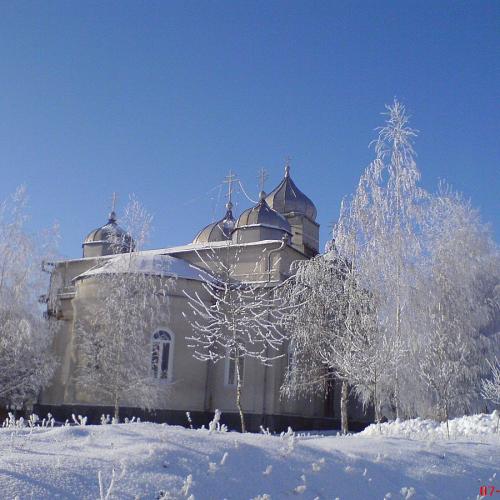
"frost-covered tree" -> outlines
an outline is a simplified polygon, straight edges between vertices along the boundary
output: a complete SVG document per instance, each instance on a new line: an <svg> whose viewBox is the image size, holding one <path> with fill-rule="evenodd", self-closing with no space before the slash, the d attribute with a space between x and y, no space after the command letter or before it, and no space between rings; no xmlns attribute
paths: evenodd
<svg viewBox="0 0 500 500"><path fill-rule="evenodd" d="M417 132L408 126L409 118L403 105L396 99L387 109L387 120L379 130L378 137L374 142L375 158L362 175L354 195L343 202L339 219L334 231L335 243L339 253L350 262L358 284L363 289L368 290L376 306L377 320L377 331L383 340L378 346L387 350L380 355L391 366L392 376L384 381L392 387L385 387L383 393L390 398L390 404L399 417L401 410L401 388L406 363L407 341L411 335L413 323L409 298L415 278L415 263L420 253L419 226L426 195L418 185L420 174L416 164L413 142Z"/></svg>
<svg viewBox="0 0 500 500"><path fill-rule="evenodd" d="M348 262L358 290L366 290L376 313L376 327L365 329L374 351L362 364L366 368L370 366L370 359L385 360L384 377L377 371L379 404L388 404L398 416L432 414L446 420L449 414L470 409L478 393L478 378L485 363L488 340L483 333L498 306L493 292L499 281L498 252L479 216L460 196L441 188L434 196L419 187L420 174L416 164L413 143L416 133L408 124L409 119L404 107L397 100L387 108L387 119L375 142L375 159L362 175L355 194L343 202L339 219L334 231L335 246L340 256ZM352 349L345 352L341 359L348 360ZM364 340L353 336L353 345ZM346 363L354 366L355 359ZM361 308L364 297L360 294Z"/></svg>
<svg viewBox="0 0 500 500"><path fill-rule="evenodd" d="M254 359L265 365L282 356L281 347L286 337L280 325L280 320L286 308L276 290L276 283L255 283L240 280L236 275L236 269L240 256L240 252L232 250L230 241L225 249L212 249L207 256L200 256L206 268L211 270L216 280L201 276L203 290L208 299L199 293L184 292L188 300L189 308L194 314L194 318L191 322L192 336L186 339L193 350L193 355L197 360L215 362L228 359L230 368L233 372L236 389L235 400L241 423L241 431L245 433L245 422L242 404L243 378L242 368L246 359Z"/></svg>
<svg viewBox="0 0 500 500"><path fill-rule="evenodd" d="M414 308L418 343L411 350L416 363L414 375L418 375L423 383L436 417L447 421L451 415L468 410L479 393L481 376L484 371L489 348L488 339L481 331L492 318L491 292L499 278L498 263L498 254L487 227L481 221L478 211L460 196L448 189L442 188L432 197L423 226L423 238L425 253L421 261Z"/></svg>
<svg viewBox="0 0 500 500"><path fill-rule="evenodd" d="M93 301L85 303L85 309L79 312L80 319L75 326L78 350L79 364L75 379L77 386L87 391L95 392L114 406L115 419L119 419L120 406L125 402L145 408L152 408L165 389L153 375L154 363L150 334L157 325L167 320L168 314L167 293L170 277L162 275L155 264L148 261L151 257L140 253L148 233L151 218L136 199L132 198L126 209L123 224L127 230L126 235L120 235L121 240L126 237L134 242L128 253L119 254L106 261L101 267L93 270L86 279L91 280L95 295ZM123 241L116 241L117 248L122 247Z"/></svg>
<svg viewBox="0 0 500 500"><path fill-rule="evenodd" d="M58 233L56 227L39 235L30 234L27 229L27 195L25 187L18 188L13 196L0 204L0 399L0 403L19 406L26 402L35 400L39 392L48 382L53 372L55 362L50 350L53 326L52 322L43 318L41 306L39 300L46 289L48 275L42 272L41 264L43 260L53 258Z"/></svg>
<svg viewBox="0 0 500 500"><path fill-rule="evenodd" d="M325 395L332 389L334 374L338 374L336 359L334 352L345 339L349 301L348 289L349 267L347 263L340 260L333 249L323 255L319 255L310 260L296 262L293 278L287 281L283 288L283 294L290 307L288 314L283 319L289 334L289 357L291 361L288 365L281 391L284 397L304 396L315 394ZM348 431L348 423L347 402L349 389L347 380L342 376L341 401L341 428L344 433Z"/></svg>

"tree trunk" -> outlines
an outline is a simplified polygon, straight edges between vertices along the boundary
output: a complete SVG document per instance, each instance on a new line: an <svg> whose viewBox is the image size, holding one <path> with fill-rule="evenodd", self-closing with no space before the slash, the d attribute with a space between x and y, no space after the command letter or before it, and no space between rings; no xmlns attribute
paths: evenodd
<svg viewBox="0 0 500 500"><path fill-rule="evenodd" d="M375 381L373 388L373 401L375 417L375 420L377 424L379 431L380 434L381 432L381 422L380 407L378 399L377 387L377 383Z"/></svg>
<svg viewBox="0 0 500 500"><path fill-rule="evenodd" d="M447 434L447 438L450 439L449 422L448 406L449 405L445 404L445 408L444 408L446 424Z"/></svg>
<svg viewBox="0 0 500 500"><path fill-rule="evenodd" d="M342 380L341 393L340 407L341 413L341 430L342 434L348 434L348 406L347 408L348 402L348 384L346 380Z"/></svg>
<svg viewBox="0 0 500 500"><path fill-rule="evenodd" d="M119 401L118 394L115 394L114 409L114 417L117 424L119 421Z"/></svg>
<svg viewBox="0 0 500 500"><path fill-rule="evenodd" d="M394 397L396 418L399 419L400 417L400 411L399 378L399 352L396 353L395 379ZM399 265L398 268L398 295L397 299L396 322L396 347L399 351L400 347L401 329L401 310L399 292Z"/></svg>
<svg viewBox="0 0 500 500"><path fill-rule="evenodd" d="M239 358L238 356L235 360L235 367L237 380L236 401L236 405L238 409L240 417L241 425L241 432L244 433L246 432L243 412L241 404L241 387L242 389Z"/></svg>

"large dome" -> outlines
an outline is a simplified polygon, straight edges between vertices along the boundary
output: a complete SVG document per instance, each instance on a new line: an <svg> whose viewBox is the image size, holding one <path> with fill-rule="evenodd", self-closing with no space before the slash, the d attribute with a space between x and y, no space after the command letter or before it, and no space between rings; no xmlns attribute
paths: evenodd
<svg viewBox="0 0 500 500"><path fill-rule="evenodd" d="M104 225L90 232L85 239L83 243L83 249L84 257L92 257L102 255L108 255L128 252L134 249L134 243L130 235L122 228L117 223L116 213L112 211L109 216L108 222Z"/></svg>
<svg viewBox="0 0 500 500"><path fill-rule="evenodd" d="M281 182L266 198L267 204L273 209L282 214L296 213L305 215L309 218L314 221L317 215L317 210L313 202L303 193L299 190L290 176L290 167L286 164L285 171L285 176Z"/></svg>
<svg viewBox="0 0 500 500"><path fill-rule="evenodd" d="M223 241L231 239L231 234L235 226L235 220L232 213L232 203L228 202L226 206L227 210L224 218L216 222L211 223L201 230L193 240L193 244L204 244L216 241Z"/></svg>
<svg viewBox="0 0 500 500"><path fill-rule="evenodd" d="M287 233L291 234L291 227L287 219L275 210L270 207L266 201L264 192L261 192L259 202L255 206L248 209L243 212L238 219L235 226L235 230L251 227L260 226L287 232Z"/></svg>

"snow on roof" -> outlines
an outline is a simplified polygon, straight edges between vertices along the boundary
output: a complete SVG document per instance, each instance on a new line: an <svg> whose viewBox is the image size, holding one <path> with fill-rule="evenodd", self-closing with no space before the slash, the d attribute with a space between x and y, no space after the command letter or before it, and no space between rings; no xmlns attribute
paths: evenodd
<svg viewBox="0 0 500 500"><path fill-rule="evenodd" d="M163 253L150 251L143 252L119 254L75 277L73 281L103 274L132 273L142 273L152 275L168 277L181 278L191 280L215 282L215 279L205 271L179 258Z"/></svg>
<svg viewBox="0 0 500 500"><path fill-rule="evenodd" d="M149 250L134 251L133 256L142 254L146 255L171 254L193 251L206 250L228 246L228 245L232 248L243 246L263 246L271 244L281 243L281 240L260 240L260 241L245 243L235 243L231 241L217 241L199 244L191 243L185 245ZM74 262L104 260L113 259L116 255L104 255L102 256L84 257L69 259L57 259L50 262L54 264L61 264Z"/></svg>
<svg viewBox="0 0 500 500"><path fill-rule="evenodd" d="M262 240L254 242L244 243L235 243L230 240L226 241L216 241L205 243L199 244L193 243L185 245L167 248L162 251L169 254L184 252L204 250L207 249L226 247L234 248L242 246L248 247L249 246L255 246L266 245L280 243L282 242L279 240Z"/></svg>

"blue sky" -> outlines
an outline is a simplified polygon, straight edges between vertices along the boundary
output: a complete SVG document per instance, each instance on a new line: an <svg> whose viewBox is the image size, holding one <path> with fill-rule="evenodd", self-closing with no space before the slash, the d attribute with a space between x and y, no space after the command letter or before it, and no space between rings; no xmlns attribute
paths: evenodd
<svg viewBox="0 0 500 500"><path fill-rule="evenodd" d="M496 1L363 1L284 1L164 1L119 1L99 2L1 2L0 7L0 193L1 199L23 182L29 189L33 228L47 226L57 219L61 226L61 253L78 258L84 236L92 229L106 222L112 191L117 191L122 207L129 193L134 193L155 217L151 248L188 243L200 228L224 212L218 186L230 168L238 174L249 194L258 195L257 171L264 166L268 171L267 191L274 187L282 177L284 157L292 157L292 175L297 184L317 204L323 244L343 196L353 191L361 172L373 156L368 146L382 120L380 113L395 95L404 102L412 115L412 125L421 131L416 146L424 187L432 190L443 177L467 196L493 226L497 241L500 235L499 206L499 95L500 3ZM238 213L250 203L240 195L236 200Z"/></svg>

